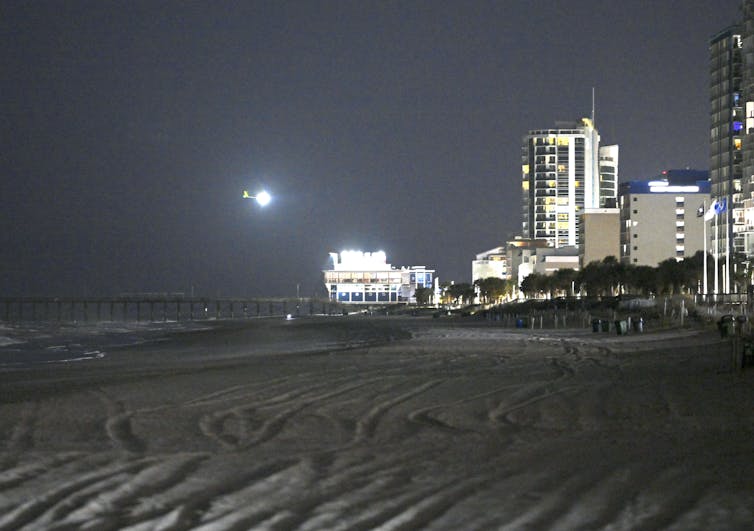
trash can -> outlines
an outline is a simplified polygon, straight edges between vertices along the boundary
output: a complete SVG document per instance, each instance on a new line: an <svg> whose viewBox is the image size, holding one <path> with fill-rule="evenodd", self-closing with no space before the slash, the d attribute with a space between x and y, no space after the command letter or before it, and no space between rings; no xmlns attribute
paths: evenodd
<svg viewBox="0 0 754 531"><path fill-rule="evenodd" d="M516 328L524 328L524 319L520 318L519 317L516 321Z"/></svg>
<svg viewBox="0 0 754 531"><path fill-rule="evenodd" d="M600 332L601 324L601 320L599 319L593 319L592 322L592 331L595 333Z"/></svg>
<svg viewBox="0 0 754 531"><path fill-rule="evenodd" d="M721 338L725 338L733 335L735 331L735 321L733 315L727 314L721 317L717 324L720 334Z"/></svg>
<svg viewBox="0 0 754 531"><path fill-rule="evenodd" d="M643 318L637 318L639 319L634 319L632 322L634 331L638 333L642 333L643 331L643 327L644 321L643 323Z"/></svg>
<svg viewBox="0 0 754 531"><path fill-rule="evenodd" d="M615 327L617 335L623 335L627 334L627 322L622 320L616 320L615 323Z"/></svg>
<svg viewBox="0 0 754 531"><path fill-rule="evenodd" d="M610 321L606 319L605 320L601 320L601 328L603 332L609 332L610 328Z"/></svg>
<svg viewBox="0 0 754 531"><path fill-rule="evenodd" d="M739 335L743 334L744 326L747 322L747 316L745 315L740 315L736 317L736 321L735 325L737 329Z"/></svg>

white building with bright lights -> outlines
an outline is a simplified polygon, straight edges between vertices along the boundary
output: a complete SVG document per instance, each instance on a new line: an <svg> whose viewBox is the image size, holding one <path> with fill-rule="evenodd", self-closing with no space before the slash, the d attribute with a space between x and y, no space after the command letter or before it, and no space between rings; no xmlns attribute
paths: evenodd
<svg viewBox="0 0 754 531"><path fill-rule="evenodd" d="M529 131L523 140L522 167L523 214L522 235L524 239L545 239L548 246L557 248L578 246L581 217L585 209L614 206L617 195L619 149L617 145L600 146L600 136L591 119L584 118L578 123L558 123L555 128Z"/></svg>
<svg viewBox="0 0 754 531"><path fill-rule="evenodd" d="M508 263L507 251L504 246L500 246L476 255L476 259L472 261L472 283L490 277L505 279L506 280L510 278L510 273Z"/></svg>
<svg viewBox="0 0 754 531"><path fill-rule="evenodd" d="M420 266L395 268L388 263L385 252L342 251L341 253L329 253L333 268L323 271L325 284L330 300L346 304L363 305L405 304L416 302L415 292L417 288L430 288L437 296L438 284L435 270Z"/></svg>

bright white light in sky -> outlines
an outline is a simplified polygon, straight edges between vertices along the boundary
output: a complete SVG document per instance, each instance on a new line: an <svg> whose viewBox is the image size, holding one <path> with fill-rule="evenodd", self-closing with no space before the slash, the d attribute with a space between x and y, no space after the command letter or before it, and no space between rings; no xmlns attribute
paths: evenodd
<svg viewBox="0 0 754 531"><path fill-rule="evenodd" d="M256 195L256 199L257 203L261 206L265 206L270 203L271 199L271 197L269 193L265 191L261 191Z"/></svg>

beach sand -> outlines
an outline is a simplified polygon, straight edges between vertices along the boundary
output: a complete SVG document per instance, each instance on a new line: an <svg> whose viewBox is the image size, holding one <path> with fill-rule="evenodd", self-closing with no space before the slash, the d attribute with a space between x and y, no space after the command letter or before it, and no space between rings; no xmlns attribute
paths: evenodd
<svg viewBox="0 0 754 531"><path fill-rule="evenodd" d="M379 316L250 321L220 324L131 347L107 350L102 358L0 371L0 529L465 529L648 529L750 529L754 518L754 371L730 371L729 345L710 330L671 330L618 337L584 330L514 330L483 321Z"/></svg>

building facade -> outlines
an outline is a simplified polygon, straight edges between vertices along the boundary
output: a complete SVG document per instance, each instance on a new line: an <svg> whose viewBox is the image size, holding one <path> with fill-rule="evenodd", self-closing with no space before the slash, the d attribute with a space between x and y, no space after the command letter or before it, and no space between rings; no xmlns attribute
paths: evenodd
<svg viewBox="0 0 754 531"><path fill-rule="evenodd" d="M493 277L507 280L511 278L510 271L508 265L508 258L506 248L502 246L497 247L476 255L476 259L472 263L472 283L481 279Z"/></svg>
<svg viewBox="0 0 754 531"><path fill-rule="evenodd" d="M523 212L522 235L523 239L545 239L548 246L557 248L578 246L580 217L585 208L601 208L615 200L617 193L618 167L618 145L600 147L600 137L591 120L584 117L580 123L558 123L554 129L532 130L523 138L522 163L522 178Z"/></svg>
<svg viewBox="0 0 754 531"><path fill-rule="evenodd" d="M711 38L709 47L710 53L710 162L709 166L712 198L726 204L724 215L718 216L721 229L712 236L713 252L726 257L733 253L746 251L744 234L746 229L742 180L743 170L744 101L742 93L743 83L742 77L743 71L742 36L740 27L736 25L725 29ZM724 293L730 292L729 275L724 274Z"/></svg>
<svg viewBox="0 0 754 531"><path fill-rule="evenodd" d="M396 268L387 263L385 253L381 251L376 252L344 251L340 253L329 253L333 268L323 271L325 284L330 300L346 304L365 305L403 304L416 302L415 292L417 288L430 288L437 292L437 280L434 270L419 266Z"/></svg>
<svg viewBox="0 0 754 531"><path fill-rule="evenodd" d="M609 256L619 259L621 255L620 234L620 210L616 208L600 208L598 209L585 209L581 223L582 234L580 239L581 243L579 251L580 263L582 267L594 261L600 261Z"/></svg>
<svg viewBox="0 0 754 531"><path fill-rule="evenodd" d="M598 208L614 208L617 206L618 184L618 175L619 145L608 145L599 148L599 172L600 184L599 188L600 198Z"/></svg>
<svg viewBox="0 0 754 531"><path fill-rule="evenodd" d="M741 27L742 47L742 77L741 91L744 102L744 128L742 138L742 196L743 210L742 219L737 220L742 227L740 232L742 243L743 251L748 258L754 257L754 0L744 0L742 4L743 22Z"/></svg>
<svg viewBox="0 0 754 531"><path fill-rule="evenodd" d="M665 176L651 181L633 181L620 184L619 194L620 216L620 258L623 263L635 265L645 265L654 267L666 259L673 258L679 261L705 249L705 235L709 239L705 225L704 211L710 207L710 182L706 179L697 180L690 184L682 179L682 173L676 170L676 178L672 181ZM694 170L689 170L688 178L707 174Z"/></svg>

